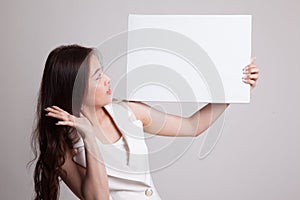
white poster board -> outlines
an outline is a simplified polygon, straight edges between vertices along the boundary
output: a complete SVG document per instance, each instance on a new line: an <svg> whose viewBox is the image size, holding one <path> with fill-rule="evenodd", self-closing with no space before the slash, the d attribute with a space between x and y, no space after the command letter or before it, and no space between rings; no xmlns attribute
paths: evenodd
<svg viewBox="0 0 300 200"><path fill-rule="evenodd" d="M139 101L196 102L229 103L250 103L250 86L242 81L243 73L242 69L250 63L251 51L251 15L134 15L130 14L128 20L128 41L127 64L127 99Z"/></svg>

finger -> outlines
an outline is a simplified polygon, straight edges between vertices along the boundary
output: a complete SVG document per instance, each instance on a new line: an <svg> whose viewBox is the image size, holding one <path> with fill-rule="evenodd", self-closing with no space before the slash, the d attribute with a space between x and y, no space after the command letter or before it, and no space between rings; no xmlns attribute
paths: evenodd
<svg viewBox="0 0 300 200"><path fill-rule="evenodd" d="M249 73L253 74L254 73L258 74L259 73L259 69L255 67L256 68L251 68L247 71L249 71Z"/></svg>
<svg viewBox="0 0 300 200"><path fill-rule="evenodd" d="M256 64L252 63L248 65L248 69L251 68L255 68L256 66Z"/></svg>
<svg viewBox="0 0 300 200"><path fill-rule="evenodd" d="M253 63L255 62L256 58L254 55L252 58L251 56L250 62Z"/></svg>
<svg viewBox="0 0 300 200"><path fill-rule="evenodd" d="M76 117L72 115L68 114L70 115L67 116L69 122L70 121L75 122Z"/></svg>
<svg viewBox="0 0 300 200"><path fill-rule="evenodd" d="M69 113L62 109L57 106L53 105L52 107L56 109L57 110L61 111L62 113L69 114Z"/></svg>
<svg viewBox="0 0 300 200"><path fill-rule="evenodd" d="M54 125L64 125L69 126L75 128L76 128L76 126L74 122L70 121L59 121Z"/></svg>
<svg viewBox="0 0 300 200"><path fill-rule="evenodd" d="M50 111L50 112L46 114L46 116L50 116L61 120L68 121L74 121L75 117L73 115L67 114L63 114L59 112L57 113L58 112L54 112Z"/></svg>
<svg viewBox="0 0 300 200"><path fill-rule="evenodd" d="M68 121L69 119L69 117L65 115L62 115L59 113L50 112L45 115L48 116L56 118L60 120Z"/></svg>
<svg viewBox="0 0 300 200"><path fill-rule="evenodd" d="M244 71L243 74L258 74L259 73L259 69L257 68L251 68L249 69Z"/></svg>
<svg viewBox="0 0 300 200"><path fill-rule="evenodd" d="M258 74L248 74L244 77L247 78L257 80L258 78Z"/></svg>
<svg viewBox="0 0 300 200"><path fill-rule="evenodd" d="M243 70L247 70L251 68L256 68L257 67L256 64L252 63L248 64Z"/></svg>
<svg viewBox="0 0 300 200"><path fill-rule="evenodd" d="M255 64L250 64L249 66L248 64L247 70L249 70L257 68L257 65Z"/></svg>
<svg viewBox="0 0 300 200"><path fill-rule="evenodd" d="M248 75L255 74L259 74L259 69L257 68L251 68L249 69L244 71L243 74Z"/></svg>
<svg viewBox="0 0 300 200"><path fill-rule="evenodd" d="M51 107L47 107L49 108L44 109L49 112L48 114L50 114L51 117L51 114L49 113L51 113L56 114L55 117L59 117L60 118L65 119L65 117L71 115L68 113L60 110L56 110L58 109Z"/></svg>
<svg viewBox="0 0 300 200"><path fill-rule="evenodd" d="M61 114L61 111L56 110L56 109L49 107L48 106L45 110L49 112L51 112L57 114Z"/></svg>
<svg viewBox="0 0 300 200"><path fill-rule="evenodd" d="M249 64L243 68L243 72L244 72L250 69L251 68L255 68L256 66L256 64L251 63Z"/></svg>
<svg viewBox="0 0 300 200"><path fill-rule="evenodd" d="M255 80L249 79L243 79L243 83L244 82L251 85L252 87L254 85L255 87L256 81Z"/></svg>

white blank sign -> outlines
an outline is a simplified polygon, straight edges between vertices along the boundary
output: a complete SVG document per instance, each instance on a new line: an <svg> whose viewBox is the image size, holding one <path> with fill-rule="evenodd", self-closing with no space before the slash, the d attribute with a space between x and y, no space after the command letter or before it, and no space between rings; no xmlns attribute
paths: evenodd
<svg viewBox="0 0 300 200"><path fill-rule="evenodd" d="M128 22L128 43L127 66L127 100L146 101L189 102L235 103L250 103L250 86L242 81L243 73L242 69L250 63L251 51L251 15L129 15Z"/></svg>

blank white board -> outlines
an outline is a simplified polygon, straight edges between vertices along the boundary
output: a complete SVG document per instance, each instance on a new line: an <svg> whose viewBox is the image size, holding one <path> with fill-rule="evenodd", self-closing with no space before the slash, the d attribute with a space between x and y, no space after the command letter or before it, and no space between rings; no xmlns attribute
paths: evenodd
<svg viewBox="0 0 300 200"><path fill-rule="evenodd" d="M242 81L243 73L242 69L250 63L251 51L251 31L252 15L136 15L130 14L128 18L127 85L127 99L138 101L194 102L229 103L250 103L250 86Z"/></svg>

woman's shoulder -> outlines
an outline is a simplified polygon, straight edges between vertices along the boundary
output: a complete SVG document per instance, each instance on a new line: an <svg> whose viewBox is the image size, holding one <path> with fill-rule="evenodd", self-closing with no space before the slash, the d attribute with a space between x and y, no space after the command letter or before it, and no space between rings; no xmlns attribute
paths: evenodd
<svg viewBox="0 0 300 200"><path fill-rule="evenodd" d="M112 105L117 105L115 104L119 105L124 106L129 102L129 100L121 99L113 98L111 104Z"/></svg>
<svg viewBox="0 0 300 200"><path fill-rule="evenodd" d="M129 116L131 120L136 120L136 116L134 112L131 107L134 102L127 100L123 99L119 99L113 98L113 99L110 105L107 106L111 107L116 108L116 107L121 109L122 111L126 112L128 116Z"/></svg>
<svg viewBox="0 0 300 200"><path fill-rule="evenodd" d="M122 100L114 98L113 98L112 102L109 104L105 106L107 106L113 108L117 107L118 108L122 108L128 111L132 111L131 110L128 104L129 102L128 100L120 99Z"/></svg>

